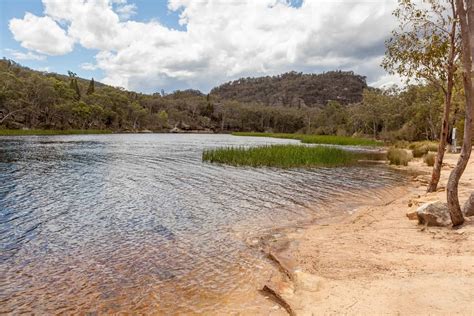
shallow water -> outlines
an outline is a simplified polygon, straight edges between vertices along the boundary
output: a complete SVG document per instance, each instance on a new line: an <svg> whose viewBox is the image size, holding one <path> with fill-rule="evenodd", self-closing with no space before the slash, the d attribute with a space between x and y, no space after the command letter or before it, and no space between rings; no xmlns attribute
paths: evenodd
<svg viewBox="0 0 474 316"><path fill-rule="evenodd" d="M39 314L65 312L92 312L107 313L125 311L149 313L201 313L251 310L250 306L231 307L233 299L254 291L257 283L266 276L262 269L262 259L258 250L249 248L244 241L245 237L271 228L311 218L326 204L370 194L375 200L378 187L387 190L403 181L405 177L382 165L355 166L333 169L291 170L239 168L203 163L201 157L203 149L223 146L298 143L292 140L240 137L221 135L126 134L112 135L21 137L0 137L0 312L35 312Z"/></svg>

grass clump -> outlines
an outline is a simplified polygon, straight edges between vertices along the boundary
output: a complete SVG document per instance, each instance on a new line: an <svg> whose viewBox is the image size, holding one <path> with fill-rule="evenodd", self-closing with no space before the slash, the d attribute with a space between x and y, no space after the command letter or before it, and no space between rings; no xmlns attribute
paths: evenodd
<svg viewBox="0 0 474 316"><path fill-rule="evenodd" d="M396 148L409 148L410 144L410 142L404 140L400 140L400 141L395 142L392 146Z"/></svg>
<svg viewBox="0 0 474 316"><path fill-rule="evenodd" d="M413 158L412 157L411 155L407 150L393 147L390 147L387 153L387 159L389 160L390 164L407 166L409 161Z"/></svg>
<svg viewBox="0 0 474 316"><path fill-rule="evenodd" d="M435 153L429 152L424 156L423 161L429 166L434 166L435 161L436 157Z"/></svg>
<svg viewBox="0 0 474 316"><path fill-rule="evenodd" d="M353 164L361 157L361 153L352 152L337 148L320 146L321 147L313 147L297 145L271 145L267 146L253 147L248 148L240 147L230 147L207 150L204 151L202 157L203 161L226 164L234 166L269 167L291 168L300 167L310 168L311 167L330 167Z"/></svg>
<svg viewBox="0 0 474 316"><path fill-rule="evenodd" d="M111 132L107 130L95 130L91 129L87 130L77 130L73 129L63 130L55 130L33 129L0 129L0 136L11 136L34 135L69 135L92 134L106 134Z"/></svg>
<svg viewBox="0 0 474 316"><path fill-rule="evenodd" d="M427 154L429 150L428 149L426 146L420 146L412 149L413 156L416 158L419 158Z"/></svg>
<svg viewBox="0 0 474 316"><path fill-rule="evenodd" d="M411 149L414 157L417 158L423 157L425 155L430 151L436 152L438 148L438 144L436 142L424 141L422 142L416 142L412 143L409 145L409 149Z"/></svg>
<svg viewBox="0 0 474 316"><path fill-rule="evenodd" d="M384 143L377 141L371 139L329 135L312 135L300 134L278 133L268 133L246 132L235 132L231 135L238 136L267 137L287 139L292 139L299 140L303 143L312 144L325 144L344 145L367 146L382 146Z"/></svg>

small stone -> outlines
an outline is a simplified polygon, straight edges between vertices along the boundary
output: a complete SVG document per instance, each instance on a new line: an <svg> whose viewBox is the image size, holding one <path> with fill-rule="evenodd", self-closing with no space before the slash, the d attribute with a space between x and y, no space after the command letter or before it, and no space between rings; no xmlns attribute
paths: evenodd
<svg viewBox="0 0 474 316"><path fill-rule="evenodd" d="M466 202L465 203L462 210L463 213L465 217L474 216L474 193L473 191L470 195L470 196Z"/></svg>
<svg viewBox="0 0 474 316"><path fill-rule="evenodd" d="M415 211L411 212L406 213L406 217L407 216L409 220L416 220L418 219L417 212Z"/></svg>
<svg viewBox="0 0 474 316"><path fill-rule="evenodd" d="M416 212L419 224L427 226L448 226L452 224L449 213L448 209L447 204L439 201L429 202L424 204L418 208Z"/></svg>

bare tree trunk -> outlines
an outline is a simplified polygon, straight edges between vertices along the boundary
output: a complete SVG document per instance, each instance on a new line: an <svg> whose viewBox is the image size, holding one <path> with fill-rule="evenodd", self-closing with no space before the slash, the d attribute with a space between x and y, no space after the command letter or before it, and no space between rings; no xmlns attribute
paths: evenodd
<svg viewBox="0 0 474 316"><path fill-rule="evenodd" d="M445 150L448 132L449 115L451 106L452 93L454 85L454 76L455 68L454 61L456 53L456 27L457 23L454 19L450 33L450 48L447 69L448 72L447 77L447 85L445 93L445 105L443 115L442 126L437 154L433 168L431 181L427 189L427 192L435 192L440 178L441 171ZM454 6L453 2L451 2L453 14L454 18L456 15L456 9Z"/></svg>
<svg viewBox="0 0 474 316"><path fill-rule="evenodd" d="M136 129L138 118L137 116L134 120L133 127L134 132Z"/></svg>
<svg viewBox="0 0 474 316"><path fill-rule="evenodd" d="M474 59L474 5L472 0L467 0L466 2L467 6L468 22L470 35L470 42L471 60ZM474 71L474 64L473 64L471 69L471 74L474 74L472 71ZM474 134L474 125L473 123L472 130L473 136ZM473 77L471 75L471 81ZM473 113L474 111L474 106L473 108ZM474 116L474 112L472 115Z"/></svg>
<svg viewBox="0 0 474 316"><path fill-rule="evenodd" d="M459 204L458 193L458 187L459 181L467 165L472 149L472 129L473 102L472 69L470 33L468 26L468 19L463 0L456 0L458 15L461 27L462 47L462 59L463 67L462 71L466 105L465 110L464 136L461 154L455 167L450 174L447 187L447 202L453 226L457 226L463 224L464 220L462 212ZM470 23L474 23L471 19Z"/></svg>
<svg viewBox="0 0 474 316"><path fill-rule="evenodd" d="M433 168L431 181L428 187L427 192L434 192L437 190L437 186L439 181L441 172L442 164L445 152L446 145L448 132L448 125L449 115L451 103L451 95L449 91L445 95L445 104L443 114L441 134L440 134L438 147L437 154ZM451 91L452 89L452 82L451 84Z"/></svg>
<svg viewBox="0 0 474 316"><path fill-rule="evenodd" d="M469 29L470 45L471 59L474 58L474 8L473 1L471 0L466 0L467 8L467 13L468 25ZM474 70L474 64L472 68L471 70Z"/></svg>

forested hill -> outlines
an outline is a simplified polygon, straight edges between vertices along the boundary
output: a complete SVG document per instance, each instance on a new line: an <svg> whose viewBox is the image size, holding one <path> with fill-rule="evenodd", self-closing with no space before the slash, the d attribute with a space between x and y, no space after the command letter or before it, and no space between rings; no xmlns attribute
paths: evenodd
<svg viewBox="0 0 474 316"><path fill-rule="evenodd" d="M128 91L78 77L73 73L62 75L31 70L7 59L0 59L0 132L5 129L90 130L104 130L118 132L157 131L196 131L219 132L244 131L353 135L368 134L387 139L436 139L442 112L439 108L443 98L433 86L413 86L401 91L384 91L376 89L368 89L364 78L349 72L330 72L320 75L308 75L293 72L279 76L240 80L215 88L209 96L197 90L188 90L165 93L144 94ZM462 109L455 101L453 105L453 120L450 125L460 128ZM458 95L454 100L463 99ZM348 107L342 103L352 103Z"/></svg>
<svg viewBox="0 0 474 316"><path fill-rule="evenodd" d="M357 75L350 71L346 72L340 71L332 71L321 74L306 74L295 72L291 72L276 76L270 76L254 78L244 78L223 84L211 90L211 95L224 99L234 100L242 102L256 102L274 106L281 106L298 107L305 106L312 107L320 105L325 105L330 101L337 101L342 104L356 103L361 101L363 90L367 88L366 80L364 76Z"/></svg>

